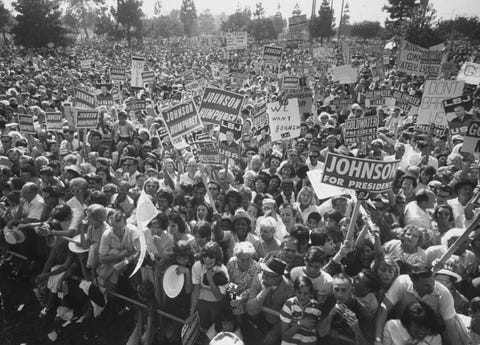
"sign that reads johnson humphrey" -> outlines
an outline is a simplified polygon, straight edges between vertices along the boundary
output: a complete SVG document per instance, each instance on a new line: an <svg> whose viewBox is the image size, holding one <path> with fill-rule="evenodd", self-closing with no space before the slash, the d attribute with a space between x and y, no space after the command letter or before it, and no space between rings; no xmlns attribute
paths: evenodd
<svg viewBox="0 0 480 345"><path fill-rule="evenodd" d="M391 189L397 169L399 161L388 162L358 158L329 153L326 158L324 169L322 177L322 182L328 184L344 188L373 192L383 192Z"/></svg>
<svg viewBox="0 0 480 345"><path fill-rule="evenodd" d="M79 110L77 111L76 122L76 128L79 129L92 129L97 128L98 120L98 111L96 110Z"/></svg>
<svg viewBox="0 0 480 345"><path fill-rule="evenodd" d="M202 100L201 106L199 112L201 118L204 123L208 123L221 126L222 120L234 121L240 113L244 99L243 95L215 88L206 88Z"/></svg>
<svg viewBox="0 0 480 345"><path fill-rule="evenodd" d="M377 138L377 132L378 128L379 120L378 116L367 116L369 117L349 119L345 120L344 134L345 144L348 145L354 144L360 142L368 142L373 140Z"/></svg>
<svg viewBox="0 0 480 345"><path fill-rule="evenodd" d="M203 128L203 126L194 103L191 99L190 101L176 105L167 110L163 111L162 113L165 123L172 138L176 138L178 137Z"/></svg>

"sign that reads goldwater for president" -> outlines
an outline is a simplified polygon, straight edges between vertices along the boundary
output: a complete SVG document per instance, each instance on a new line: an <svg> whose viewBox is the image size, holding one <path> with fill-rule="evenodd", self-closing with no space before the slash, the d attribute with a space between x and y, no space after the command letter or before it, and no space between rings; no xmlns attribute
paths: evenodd
<svg viewBox="0 0 480 345"><path fill-rule="evenodd" d="M322 183L324 183L344 188L374 192L383 192L391 189L393 184L399 161L388 162L345 156L333 153L329 153L326 158L325 164L322 177Z"/></svg>

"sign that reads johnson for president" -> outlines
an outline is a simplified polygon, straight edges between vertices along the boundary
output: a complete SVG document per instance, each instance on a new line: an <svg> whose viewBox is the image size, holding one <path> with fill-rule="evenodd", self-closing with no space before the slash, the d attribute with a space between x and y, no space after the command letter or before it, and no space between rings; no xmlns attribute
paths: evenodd
<svg viewBox="0 0 480 345"><path fill-rule="evenodd" d="M75 87L74 91L75 107L79 108L90 109L95 108L96 104L95 99L96 101L96 96L93 94Z"/></svg>
<svg viewBox="0 0 480 345"><path fill-rule="evenodd" d="M346 145L350 145L361 142L368 142L373 140L377 138L377 132L378 128L379 120L378 116L367 116L369 117L348 119L345 121L344 134L344 140Z"/></svg>
<svg viewBox="0 0 480 345"><path fill-rule="evenodd" d="M201 106L199 111L200 117L204 123L208 123L221 126L222 120L234 121L240 113L243 105L244 99L243 95L219 89L209 87L205 89L202 100Z"/></svg>
<svg viewBox="0 0 480 345"><path fill-rule="evenodd" d="M97 128L98 120L98 111L94 110L89 111L87 110L78 110L76 116L76 128L79 129L92 129Z"/></svg>
<svg viewBox="0 0 480 345"><path fill-rule="evenodd" d="M282 53L283 49L281 47L269 46L264 46L263 55L263 59L265 64L273 64L275 65L280 63L282 59Z"/></svg>
<svg viewBox="0 0 480 345"><path fill-rule="evenodd" d="M61 132L63 128L62 112L46 112L45 116L46 120L47 130L50 131L56 131Z"/></svg>
<svg viewBox="0 0 480 345"><path fill-rule="evenodd" d="M344 188L374 192L383 192L391 189L396 173L399 161L388 162L350 157L332 153L328 153L326 159L322 178L322 182L328 184Z"/></svg>
<svg viewBox="0 0 480 345"><path fill-rule="evenodd" d="M193 100L188 101L188 102L175 105L169 109L162 112L163 118L166 125L169 133L172 139L182 136L194 131L200 130L203 126L194 103Z"/></svg>

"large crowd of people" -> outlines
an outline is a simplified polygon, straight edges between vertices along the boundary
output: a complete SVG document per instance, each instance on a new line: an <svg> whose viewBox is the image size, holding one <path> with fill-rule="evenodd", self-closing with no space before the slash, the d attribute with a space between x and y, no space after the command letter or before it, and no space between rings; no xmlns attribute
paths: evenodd
<svg viewBox="0 0 480 345"><path fill-rule="evenodd" d="M62 319L98 317L111 301L110 291L141 301L148 309L139 308L133 333L140 334L143 345L159 341L155 334L161 332L160 344L181 344L182 322L191 325L198 316L205 344L358 344L393 345L480 344L480 227L462 237L466 228L477 225L479 185L479 156L461 151L463 135L434 136L415 127L415 115L393 106L366 106L364 93L374 90L398 90L421 98L425 77L396 72L395 51L359 52L352 61L360 68L354 84L334 83L330 68L345 63L340 46L331 45L334 56L317 58L312 53L317 44L306 42L298 49L284 48L278 70L262 67L262 47L273 42L249 43L249 49L227 52L220 37L146 42L133 49L103 41L83 43L67 48L50 48L39 51L7 46L0 50L0 212L2 263L11 262L8 280L28 275L42 308L39 318L55 314ZM197 95L186 89L188 73L214 87L245 95L240 117L244 129L237 143L227 136L226 145L238 145L239 157L222 158L223 166L203 164L191 135L182 150L169 139L160 111ZM308 171L322 170L328 153L399 163L392 189L360 200L350 193L324 197L310 182ZM312 107L301 114L300 137L272 143L267 132L253 128L253 117L263 104L288 98L280 83L282 76L306 77L301 88L311 91ZM78 131L68 119L75 87L114 100L112 105L98 107L98 128ZM366 143L344 144L345 119L379 116L378 138ZM134 89L128 80L114 83L110 78L110 68L129 68L132 56L144 55L146 70L154 71L154 80ZM473 44L448 45L445 52L458 70L465 60L475 61L479 51ZM467 84L463 92L474 100L468 119L476 119L480 111L480 86ZM63 131L48 131L45 121L48 112L63 113ZM30 114L34 121L34 134L22 131L16 114ZM220 145L219 126L205 125L201 133ZM446 262L439 267L439 260L459 238L465 238ZM384 74L374 78L370 68L377 61L384 62ZM141 98L147 107L135 111L127 104ZM350 97L354 101L346 106L335 106L335 100ZM232 72L247 76L240 83L232 81ZM351 218L356 203L365 211ZM156 308L174 317L157 318ZM92 67L80 64L86 58L94 60ZM12 252L27 257L30 266ZM354 238L345 235L353 226Z"/></svg>

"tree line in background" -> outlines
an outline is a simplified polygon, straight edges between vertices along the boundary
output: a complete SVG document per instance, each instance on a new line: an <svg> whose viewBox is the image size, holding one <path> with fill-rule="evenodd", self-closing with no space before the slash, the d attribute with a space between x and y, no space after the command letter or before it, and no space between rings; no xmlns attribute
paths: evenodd
<svg viewBox="0 0 480 345"><path fill-rule="evenodd" d="M267 17L261 1L257 3L254 10L237 8L234 14L213 15L208 9L198 14L193 0L183 0L180 9L163 14L161 0L155 0L153 15L144 16L141 0L116 0L116 6L107 7L105 0L18 0L12 4L16 14L8 11L0 0L0 31L5 41L11 34L16 44L28 47L40 48L49 44L58 45L67 45L72 43L80 36L88 40L93 35L104 36L114 40L126 40L129 46L132 40L141 40L146 37L157 39L178 36L192 36L213 34L219 32L247 31L254 40L276 39L287 27L287 19L283 18L280 9L272 16ZM323 0L317 13L307 22L310 39L320 38L321 42L332 37L357 37L364 40L376 38L389 39L402 37L413 43L426 47L443 42L453 38L480 42L480 22L478 17L458 17L448 20L437 20L435 8L426 0L388 0L383 9L389 16L383 26L377 21L365 21L350 24L350 10L348 4L345 6L339 27L335 28L335 15L329 0ZM300 15L298 3L293 10L292 15Z"/></svg>

